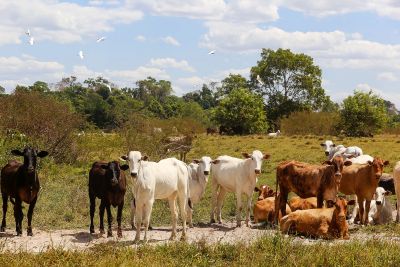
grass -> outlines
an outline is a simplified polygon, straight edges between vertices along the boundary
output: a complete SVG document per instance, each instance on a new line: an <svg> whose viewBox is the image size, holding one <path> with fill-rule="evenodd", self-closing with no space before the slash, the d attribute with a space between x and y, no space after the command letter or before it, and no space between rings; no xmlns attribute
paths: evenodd
<svg viewBox="0 0 400 267"><path fill-rule="evenodd" d="M400 266L400 245L395 243L374 241L360 242L345 242L341 244L335 244L328 242L322 242L306 245L294 242L289 238L285 238L278 234L271 237L263 237L251 245L237 244L233 245L223 244L208 246L201 242L196 244L176 243L152 247L148 246L143 246L133 249L126 247L122 247L117 243L97 246L85 252L71 251L63 251L62 248L52 249L44 253L34 254L23 252L19 253L17 258L13 253L0 253L0 266L140 266L246 266L358 266Z"/></svg>

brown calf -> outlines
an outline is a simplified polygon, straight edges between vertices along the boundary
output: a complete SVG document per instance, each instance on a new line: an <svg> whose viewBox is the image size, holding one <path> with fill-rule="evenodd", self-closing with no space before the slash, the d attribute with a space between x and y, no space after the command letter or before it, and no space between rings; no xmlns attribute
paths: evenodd
<svg viewBox="0 0 400 267"><path fill-rule="evenodd" d="M272 188L267 185L263 185L259 187L255 187L254 191L259 193L258 200L261 200L270 197L275 196L275 194Z"/></svg>
<svg viewBox="0 0 400 267"><path fill-rule="evenodd" d="M22 201L30 205L27 214L28 220L27 235L33 236L31 223L34 209L37 200L37 196L40 189L39 177L36 169L37 165L37 157L41 158L48 155L48 151L42 151L38 152L35 148L27 147L22 151L16 150L12 150L11 153L16 156L20 156L24 157L23 163L14 160L10 160L7 165L4 166L1 171L1 189L3 204L3 217L0 231L4 233L6 226L6 217L8 201L8 196L14 205L14 214L16 225L16 229L17 235L22 235L22 222L23 218L22 205Z"/></svg>
<svg viewBox="0 0 400 267"><path fill-rule="evenodd" d="M373 162L370 161L366 164L354 164L351 166L344 168L342 175L342 179L340 184L339 191L347 195L357 194L357 201L359 205L359 218L361 218L361 224L368 224L368 214L370 207L370 203L372 199L383 171L383 167L388 165L390 163L388 161L384 161L379 158L374 158ZM364 199L366 201L365 206L365 217L364 214L364 207L363 203Z"/></svg>
<svg viewBox="0 0 400 267"><path fill-rule="evenodd" d="M112 236L112 230L111 226L112 222L111 205L115 207L118 206L117 217L118 228L117 233L118 237L122 237L121 223L123 204L124 206L124 197L126 190L126 180L124 171L130 168L128 165L120 165L116 160L111 162L95 162L92 167L89 173L89 187L90 209L90 233L94 233L93 219L95 210L95 201L96 197L102 200L101 201L99 209L100 223L100 233L104 234L104 227L103 218L105 209L107 210L108 228L107 237Z"/></svg>
<svg viewBox="0 0 400 267"><path fill-rule="evenodd" d="M337 198L332 208L327 208L303 210L298 210L290 214L283 217L280 221L280 229L282 233L299 233L307 236L319 238L330 239L338 238L349 239L348 226L346 219L346 213L347 205L354 205L354 199L348 202L342 198Z"/></svg>
<svg viewBox="0 0 400 267"><path fill-rule="evenodd" d="M265 221L271 223L275 222L274 221L275 213L275 197L267 197L267 198L260 200L257 201L254 205L253 212L255 224L262 221ZM291 213L291 209L287 204L286 206L286 212L287 214ZM279 219L282 217L281 212L279 214Z"/></svg>
<svg viewBox="0 0 400 267"><path fill-rule="evenodd" d="M344 164L347 166L353 164L349 161L343 162L343 158L340 156L336 156L330 161L326 161L324 165L311 165L306 163L295 161L287 161L277 165L276 184L279 188L280 193L277 197L276 203L281 211L283 216L285 215L286 205L289 192L293 192L302 198L317 197L317 204L318 208L322 208L323 202L325 200L332 203L336 202L336 197L340 182ZM278 208L275 209L275 220L278 221Z"/></svg>
<svg viewBox="0 0 400 267"><path fill-rule="evenodd" d="M305 199L298 197L292 197L289 201L289 203L288 203L291 210L293 212L297 210L302 210L313 209L317 208L317 198L315 197L305 198Z"/></svg>

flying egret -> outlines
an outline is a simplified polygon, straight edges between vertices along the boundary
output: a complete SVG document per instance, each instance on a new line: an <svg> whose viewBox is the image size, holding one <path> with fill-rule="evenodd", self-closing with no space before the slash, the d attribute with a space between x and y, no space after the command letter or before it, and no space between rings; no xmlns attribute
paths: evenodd
<svg viewBox="0 0 400 267"><path fill-rule="evenodd" d="M27 36L31 36L30 30L28 28L27 31L25 33Z"/></svg>
<svg viewBox="0 0 400 267"><path fill-rule="evenodd" d="M216 50L213 50L208 53L209 55L214 54L215 54Z"/></svg>
<svg viewBox="0 0 400 267"><path fill-rule="evenodd" d="M258 82L262 85L264 85L264 83L259 75L258 74L256 78Z"/></svg>
<svg viewBox="0 0 400 267"><path fill-rule="evenodd" d="M81 60L82 58L83 60L84 56L83 52L81 49L78 54Z"/></svg>
<svg viewBox="0 0 400 267"><path fill-rule="evenodd" d="M98 43L99 43L105 40L107 38L104 36L100 37L95 41Z"/></svg>

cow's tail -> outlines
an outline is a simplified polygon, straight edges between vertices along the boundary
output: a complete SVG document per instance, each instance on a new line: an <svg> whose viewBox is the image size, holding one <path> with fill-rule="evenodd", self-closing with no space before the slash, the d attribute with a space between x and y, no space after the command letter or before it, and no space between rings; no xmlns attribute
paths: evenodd
<svg viewBox="0 0 400 267"><path fill-rule="evenodd" d="M279 174L279 165L276 170L276 175L275 198L275 208L274 223L277 227L278 223L279 211L280 194L278 192Z"/></svg>
<svg viewBox="0 0 400 267"><path fill-rule="evenodd" d="M190 196L190 181L191 177L190 176L190 172L188 164L184 163L186 167L188 176L186 177L188 178L187 181L187 201L188 201L187 203L189 208L193 210L192 202Z"/></svg>
<svg viewBox="0 0 400 267"><path fill-rule="evenodd" d="M10 199L9 197L11 203L14 205L15 205L15 201L10 195Z"/></svg>

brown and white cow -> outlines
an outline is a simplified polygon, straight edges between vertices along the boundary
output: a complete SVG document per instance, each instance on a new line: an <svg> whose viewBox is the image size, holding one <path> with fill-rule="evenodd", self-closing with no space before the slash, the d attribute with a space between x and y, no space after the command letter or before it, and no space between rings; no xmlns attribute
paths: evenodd
<svg viewBox="0 0 400 267"><path fill-rule="evenodd" d="M255 223L261 222L264 221L271 223L275 222L274 221L275 211L275 198L274 196L272 197L268 197L264 199L259 200L254 204L253 211L254 219ZM288 214L292 213L290 208L287 204L286 206L286 213ZM281 212L279 214L279 219L282 217Z"/></svg>
<svg viewBox="0 0 400 267"><path fill-rule="evenodd" d="M256 187L255 186L254 191L259 193L258 199L256 200L262 200L269 197L275 196L276 193L274 192L272 188L267 185L261 185L260 187Z"/></svg>
<svg viewBox="0 0 400 267"><path fill-rule="evenodd" d="M372 199L383 171L383 167L388 165L390 163L388 161L384 161L379 158L374 158L373 161L369 161L367 164L354 164L351 166L344 168L342 173L342 177L339 189L340 192L348 195L357 194L357 201L359 205L359 218L361 218L361 223L366 224L368 223L367 215L368 215L370 207L370 203ZM362 204L364 200L366 201L365 208L365 217L364 214L364 205Z"/></svg>
<svg viewBox="0 0 400 267"><path fill-rule="evenodd" d="M342 156L336 156L330 161L326 161L324 165L313 165L306 163L295 161L285 161L277 166L276 183L279 188L280 193L276 202L283 216L285 215L285 206L290 192L294 192L299 196L303 198L313 197L317 197L317 204L318 208L322 208L323 202L324 200L334 202L336 201L336 197L342 175L341 174L345 165L347 166L353 164L349 161L344 162ZM275 219L277 223L278 215L278 209L276 209Z"/></svg>
<svg viewBox="0 0 400 267"><path fill-rule="evenodd" d="M347 205L354 205L354 199L348 202L342 198L337 198L332 208L323 208L304 210L298 210L290 214L283 217L280 221L280 229L282 233L298 233L306 236L319 238L332 239L338 238L349 239L348 226L346 219L346 213Z"/></svg>
<svg viewBox="0 0 400 267"><path fill-rule="evenodd" d="M297 210L302 210L313 209L317 208L317 198L315 197L305 198L301 198L297 196L295 196L290 199L288 204L292 212L296 211Z"/></svg>

